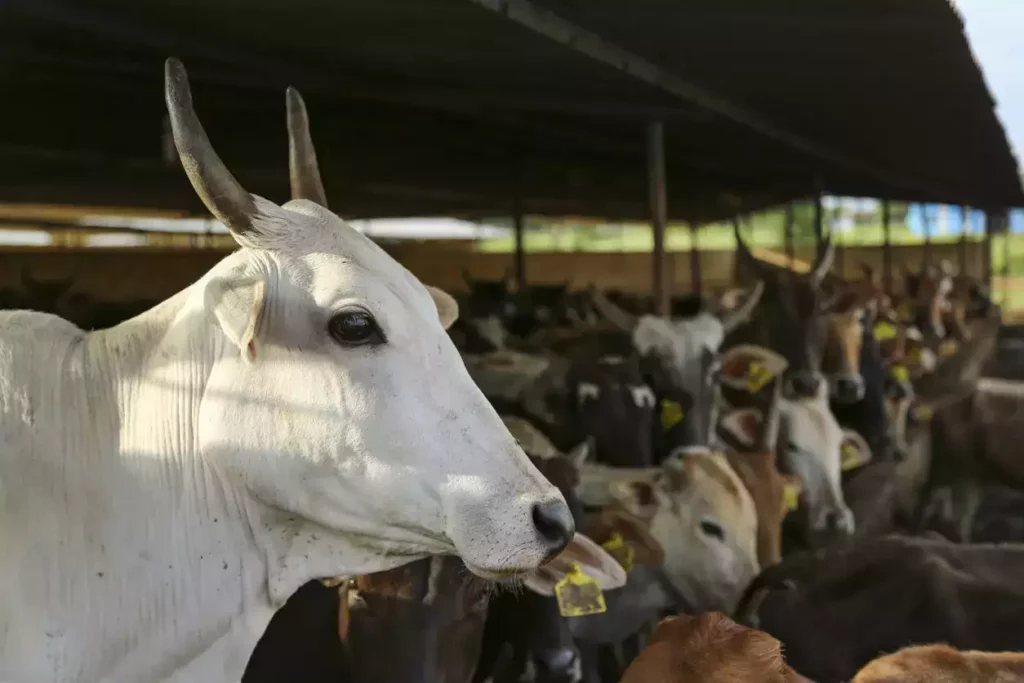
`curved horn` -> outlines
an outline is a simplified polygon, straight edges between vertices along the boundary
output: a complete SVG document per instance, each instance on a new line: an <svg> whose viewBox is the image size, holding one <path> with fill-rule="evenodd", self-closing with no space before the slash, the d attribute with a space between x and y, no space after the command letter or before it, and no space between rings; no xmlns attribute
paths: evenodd
<svg viewBox="0 0 1024 683"><path fill-rule="evenodd" d="M759 273L763 273L768 266L755 256L746 245L741 235L740 224L738 220L734 220L733 223L735 237L737 244L737 252L741 261Z"/></svg>
<svg viewBox="0 0 1024 683"><path fill-rule="evenodd" d="M595 307L600 314L613 324L628 332L632 332L635 328L637 324L637 317L623 310L607 299L602 292L591 286L590 293Z"/></svg>
<svg viewBox="0 0 1024 683"><path fill-rule="evenodd" d="M765 287L763 280L759 280L744 302L735 309L727 313L721 320L724 332L727 335L749 319L750 315L759 302Z"/></svg>
<svg viewBox="0 0 1024 683"><path fill-rule="evenodd" d="M835 243L830 235L821 254L813 267L810 271L809 275L812 281L816 284L821 282L832 267L835 253Z"/></svg>
<svg viewBox="0 0 1024 683"><path fill-rule="evenodd" d="M191 93L186 70L179 60L172 57L165 61L165 99L174 140L182 165L193 187L209 211L226 225L234 235L239 236L252 231L253 219L257 212L254 199L236 180L216 154L193 108Z"/></svg>
<svg viewBox="0 0 1024 683"><path fill-rule="evenodd" d="M287 123L289 142L289 173L292 199L308 199L327 209L327 199L320 175L316 153L311 137L306 106L300 92L292 86L286 90L287 112Z"/></svg>

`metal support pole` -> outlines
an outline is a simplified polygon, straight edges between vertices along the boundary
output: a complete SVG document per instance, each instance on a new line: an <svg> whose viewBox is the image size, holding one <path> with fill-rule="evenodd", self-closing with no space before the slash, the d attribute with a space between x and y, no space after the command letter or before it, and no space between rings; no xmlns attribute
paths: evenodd
<svg viewBox="0 0 1024 683"><path fill-rule="evenodd" d="M959 266L959 273L962 275L968 275L968 269L967 241L968 237L968 217L969 207L961 206L961 224L960 228L961 234L958 246Z"/></svg>
<svg viewBox="0 0 1024 683"><path fill-rule="evenodd" d="M795 217L794 207L793 202L787 202L785 207L784 222L784 238L785 252L788 267L792 269L795 258L793 236Z"/></svg>
<svg viewBox="0 0 1024 683"><path fill-rule="evenodd" d="M654 311L656 315L668 316L670 312L670 292L664 242L667 219L667 206L665 180L664 127L663 122L657 121L649 124L647 128L649 197L653 234L652 292L654 300Z"/></svg>
<svg viewBox="0 0 1024 683"><path fill-rule="evenodd" d="M992 240L994 229L993 221L995 220L994 211L988 208L985 213L984 230L984 246L982 255L983 259L983 275L984 281L989 290L993 292L993 279L992 256L993 240Z"/></svg>
<svg viewBox="0 0 1024 683"><path fill-rule="evenodd" d="M515 244L515 253L514 266L517 288L521 291L525 289L526 285L526 267L525 244L524 234L525 230L525 218L521 195L517 187L516 197L513 206L513 213Z"/></svg>
<svg viewBox="0 0 1024 683"><path fill-rule="evenodd" d="M931 262L932 251L931 234L931 223L926 204L920 204L923 216L924 238L921 269L924 270Z"/></svg>
<svg viewBox="0 0 1024 683"><path fill-rule="evenodd" d="M882 205L882 223L883 239L882 252L884 285L885 291L891 294L892 290L892 256L891 233L891 217L890 204L888 200L883 200Z"/></svg>
<svg viewBox="0 0 1024 683"><path fill-rule="evenodd" d="M824 243L823 224L823 213L822 196L821 192L816 192L814 199L814 227L816 251L817 258L820 258L823 252Z"/></svg>
<svg viewBox="0 0 1024 683"><path fill-rule="evenodd" d="M690 255L691 287L693 293L698 296L702 296L702 272L698 240L698 227L696 223L690 223L691 242Z"/></svg>

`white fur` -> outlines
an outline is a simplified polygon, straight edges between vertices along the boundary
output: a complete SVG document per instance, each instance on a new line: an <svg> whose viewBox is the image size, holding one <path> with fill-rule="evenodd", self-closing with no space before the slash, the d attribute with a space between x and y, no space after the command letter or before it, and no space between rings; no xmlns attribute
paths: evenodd
<svg viewBox="0 0 1024 683"><path fill-rule="evenodd" d="M697 392L702 384L701 358L705 348L717 353L724 339L724 329L721 321L710 313L705 312L684 320L669 320L647 314L639 318L632 336L634 346L642 355L654 354L662 360L677 386L685 390Z"/></svg>
<svg viewBox="0 0 1024 683"><path fill-rule="evenodd" d="M379 572L431 554L458 553L476 573L533 569L548 553L530 518L534 503L562 498L528 461L471 379L443 327L428 289L374 244L315 203L294 200L282 208L256 197L260 248L243 248L223 260L197 283L145 314L108 331L87 333L56 317L30 312L0 312L0 536L4 545L0 569L0 679L17 681L177 681L221 683L238 679L274 611L301 585L313 578ZM325 331L330 315L353 305L372 312L389 341L381 347L342 348Z"/></svg>
<svg viewBox="0 0 1024 683"><path fill-rule="evenodd" d="M853 514L845 504L841 482L841 449L845 433L830 410L827 384L821 382L816 398L793 401L784 399L781 404L782 418L787 421L789 441L792 447L786 455L786 459L795 474L801 478L803 486L803 499L809 509L812 530L824 530L826 515L835 514L853 531Z"/></svg>

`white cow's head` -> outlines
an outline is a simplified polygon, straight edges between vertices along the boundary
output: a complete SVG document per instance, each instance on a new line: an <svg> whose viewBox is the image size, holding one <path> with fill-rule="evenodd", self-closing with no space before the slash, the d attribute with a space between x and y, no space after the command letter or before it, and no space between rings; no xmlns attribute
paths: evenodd
<svg viewBox="0 0 1024 683"><path fill-rule="evenodd" d="M717 354L726 336L747 321L760 300L765 285L759 281L743 303L719 316L709 312L703 311L692 317L683 319L670 319L652 315L635 316L621 309L596 290L591 291L595 307L608 320L631 335L633 345L642 356L653 356L657 358L666 372L670 374L674 387L691 392L699 392L702 384L702 358L705 350Z"/></svg>
<svg viewBox="0 0 1024 683"><path fill-rule="evenodd" d="M289 89L292 201L282 206L246 192L218 158L194 112L186 72L179 61L166 63L166 97L175 143L188 177L209 210L227 226L241 247L204 277L188 313L210 329L213 367L197 411L200 454L262 510L294 519L350 542L340 564L353 572L375 571L429 554L457 553L476 574L492 577L535 568L563 549L573 536L574 526L563 496L533 467L472 380L445 331L458 314L451 296L422 284L381 249L327 209L301 97Z"/></svg>

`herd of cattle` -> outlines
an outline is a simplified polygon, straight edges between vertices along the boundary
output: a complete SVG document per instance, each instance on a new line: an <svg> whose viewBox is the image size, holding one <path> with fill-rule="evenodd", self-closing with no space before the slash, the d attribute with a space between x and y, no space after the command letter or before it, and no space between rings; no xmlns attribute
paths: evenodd
<svg viewBox="0 0 1024 683"><path fill-rule="evenodd" d="M5 542L0 568L0 681L472 682L603 683L977 681L1024 680L1024 550L1024 460L1014 446L1024 385L982 376L995 351L1001 315L980 283L943 265L905 274L899 291L886 292L869 268L854 281L833 276L831 243L805 273L756 259L737 230L739 289L716 298L680 298L668 318L649 314L649 301L617 293L470 280L462 302L423 284L328 210L302 100L293 89L287 95L292 200L282 206L245 192L214 152L194 112L184 67L172 58L166 66L166 97L175 143L196 192L242 246L196 283L165 303L109 308L75 297L70 284L25 280L22 291L0 293L9 310L0 314L0 533Z"/></svg>

